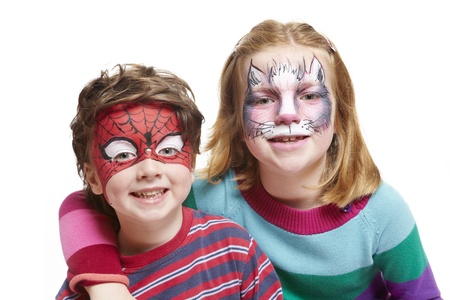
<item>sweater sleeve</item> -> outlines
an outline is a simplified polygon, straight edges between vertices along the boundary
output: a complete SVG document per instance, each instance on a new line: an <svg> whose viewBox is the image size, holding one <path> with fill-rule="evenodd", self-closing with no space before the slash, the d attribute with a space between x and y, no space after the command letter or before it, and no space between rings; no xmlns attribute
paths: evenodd
<svg viewBox="0 0 450 300"><path fill-rule="evenodd" d="M373 196L372 202L377 204L369 207L373 214L372 223L378 236L377 251L373 257L374 262L382 272L387 287L392 297L396 299L441 299L440 292L438 288L424 250L416 223L408 205L397 191L385 183L380 188Z"/></svg>
<svg viewBox="0 0 450 300"><path fill-rule="evenodd" d="M61 243L64 257L68 266L68 270L67 274L71 289L78 293L85 293L83 286L93 285L98 283L113 282L129 285L128 279L122 272L121 264L117 247L116 235L112 220L107 216L98 212L87 204L84 200L84 195L83 191L77 191L66 197L60 207L59 214L59 226Z"/></svg>

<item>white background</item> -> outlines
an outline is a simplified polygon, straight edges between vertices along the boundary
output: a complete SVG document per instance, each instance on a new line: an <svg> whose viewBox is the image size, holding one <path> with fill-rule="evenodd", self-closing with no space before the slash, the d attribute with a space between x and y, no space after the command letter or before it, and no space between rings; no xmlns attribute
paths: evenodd
<svg viewBox="0 0 450 300"><path fill-rule="evenodd" d="M59 242L58 208L65 196L81 187L72 150L69 124L75 113L78 94L87 81L99 75L100 70L118 63L141 63L171 70L188 81L194 91L200 108L206 117L203 138L217 115L217 86L222 64L240 37L263 19L272 18L282 21L306 21L330 38L338 48L354 80L361 126L370 150L385 179L399 190L409 204L416 219L425 249L443 296L450 297L449 229L450 225L448 210L450 180L449 137L449 15L444 1L302 1L233 1L3 1L0 5L0 71L1 184L2 292L18 293L18 298L53 299L65 276L66 268ZM200 157L199 166L205 163Z"/></svg>

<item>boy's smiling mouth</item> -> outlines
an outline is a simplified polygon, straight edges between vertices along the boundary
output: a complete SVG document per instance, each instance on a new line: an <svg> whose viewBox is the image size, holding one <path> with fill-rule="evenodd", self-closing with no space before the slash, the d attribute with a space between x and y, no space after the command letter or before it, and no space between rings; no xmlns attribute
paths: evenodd
<svg viewBox="0 0 450 300"><path fill-rule="evenodd" d="M131 193L133 196L138 198L145 199L153 199L158 197L162 195L166 192L166 189L158 189L160 190L156 190L148 192L135 192Z"/></svg>

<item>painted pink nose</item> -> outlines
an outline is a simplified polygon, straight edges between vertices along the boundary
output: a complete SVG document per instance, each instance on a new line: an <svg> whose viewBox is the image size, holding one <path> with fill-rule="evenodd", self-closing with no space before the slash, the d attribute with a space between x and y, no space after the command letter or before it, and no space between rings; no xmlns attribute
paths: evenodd
<svg viewBox="0 0 450 300"><path fill-rule="evenodd" d="M282 114L275 120L275 124L278 125L283 124L288 125L292 123L298 123L301 121L299 116L296 114Z"/></svg>

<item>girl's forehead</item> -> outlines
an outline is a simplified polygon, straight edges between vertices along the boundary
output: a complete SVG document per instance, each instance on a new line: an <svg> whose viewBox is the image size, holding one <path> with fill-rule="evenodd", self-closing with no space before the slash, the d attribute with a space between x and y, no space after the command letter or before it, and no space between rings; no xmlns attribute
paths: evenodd
<svg viewBox="0 0 450 300"><path fill-rule="evenodd" d="M246 63L246 70L248 71L251 64L264 72L268 71L273 67L279 67L280 65L297 66L300 64L306 67L311 63L314 57L318 58L326 73L329 68L330 63L329 61L328 54L324 51L320 49L296 45L283 45L268 48L262 51L256 53L248 57Z"/></svg>
<svg viewBox="0 0 450 300"><path fill-rule="evenodd" d="M252 70L256 69L269 79L276 75L284 75L278 79L279 84L287 80L294 80L289 74L296 77L295 73L299 71L309 73L319 65L323 76L325 85L331 94L333 94L333 70L331 67L331 59L328 53L324 50L317 48L308 47L299 45L282 45L268 48L247 57L242 72L242 77L247 79L247 85L243 86L243 90L247 90L250 78L252 75Z"/></svg>

